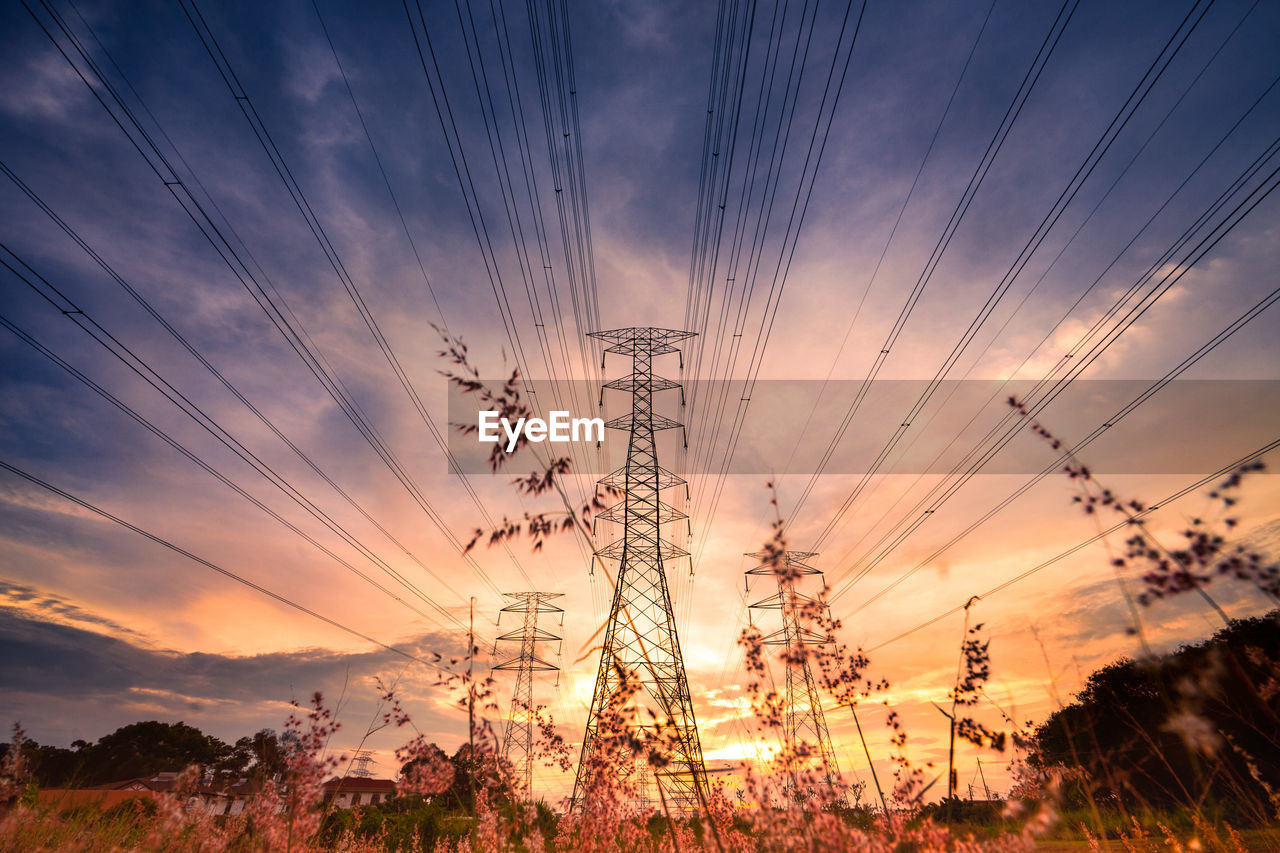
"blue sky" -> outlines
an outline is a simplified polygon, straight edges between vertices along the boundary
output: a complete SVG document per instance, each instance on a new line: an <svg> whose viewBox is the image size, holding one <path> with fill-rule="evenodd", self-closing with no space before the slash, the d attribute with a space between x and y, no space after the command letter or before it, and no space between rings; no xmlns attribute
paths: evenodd
<svg viewBox="0 0 1280 853"><path fill-rule="evenodd" d="M1160 255L1279 136L1280 10L1266 3L970 3L768 4L725 6L754 19L730 197L747 181L749 127L771 43L781 56L761 138L771 141L795 47L798 94L750 300L741 305L747 274L730 274L731 226L709 287L710 318L681 373L671 356L654 368L688 379L836 380L800 441L824 447L866 377L1060 9L1075 10L877 377L931 380L1141 80L1173 35L1194 28L947 373L948 378L1043 378L1148 268L1178 279L1081 376L1155 381L1275 288L1278 206L1268 196L1187 272ZM535 585L567 592L562 687L544 686L571 739L581 727L595 665L587 642L603 618L608 585L587 575L586 546L564 539L535 556L523 542L464 560L374 454L53 43L72 51L46 8L0 10L0 160L416 559L345 501L221 385L9 179L0 180L3 244L85 313L68 317L4 270L2 315L343 558L374 569L76 326L90 317L445 609L421 615L388 600L130 420L8 331L0 332L0 458L380 641L451 654L472 595L487 637L504 591ZM405 221L401 223L312 3L204 3L198 10L436 425L448 418L436 322L465 339L486 375L502 375L514 360L502 313L508 308L533 380L596 375L581 353L569 284L526 5L425 3L348 6L317 4ZM0 477L6 658L0 716L21 718L37 740L66 743L148 715L185 719L229 738L278 721L288 697L352 684L357 719L374 705L368 678L400 671L390 658L5 473ZM484 522L392 371L181 6L161 4L52 3L170 163L263 283L269 282L456 538ZM600 325L684 327L717 24L716 3L600 3L568 5ZM980 531L936 558L938 548L1027 478L982 474L854 588L868 596L923 559L928 566L848 623L851 643L871 646L1074 545L1095 529L1071 507L1069 486L1049 477ZM696 477L691 481L695 577L684 563L670 572L708 754L740 754L736 630L745 623L740 558L768 536L767 476ZM1034 613L1053 659L1083 668L1131 650L1098 547L983 604L1014 703L1041 717L1048 706L1043 660L1027 634ZM523 278L502 187L464 37L473 17L514 185L524 193L493 14L504 13L541 212L554 277ZM868 550L938 478L887 470L869 481L820 549L831 580L847 580L873 554ZM1234 399L1207 440L1192 419L1133 418L1103 438L1111 455L1200 443L1223 465L1255 449L1265 421L1247 399ZM926 631L885 649L877 663L895 683L930 756L929 690L944 696L951 636ZM497 299L411 34L410 16L431 42L506 293ZM1280 380L1280 320L1263 311L1184 378ZM773 276L792 199L805 197L804 157L832 61L849 62L786 277ZM799 546L816 540L861 478L832 472L817 479L789 531ZM660 447L669 468L722 451L734 417L703 400L690 404L691 456L669 441ZM407 673L406 688L442 741L460 739L457 717L426 674ZM1252 481L1244 508L1245 534L1272 542L1280 488L1268 474ZM1004 409L949 410L936 398L925 413L946 412L906 440L941 447L970 416L992 423ZM517 498L503 477L474 476L471 485L492 518L550 506ZM1214 626L1189 602L1153 618L1167 643L1200 635ZM1115 488L1152 501L1198 478L1158 473L1116 475ZM902 411L859 410L849 442L899 422ZM1041 416L1071 432L1086 400L1068 392ZM1168 536L1198 510L1194 495L1151 522ZM736 345L720 313L740 318L742 352L730 370L713 355ZM810 478L780 477L780 506L788 518ZM1244 590L1222 593L1241 616L1266 605ZM769 408L745 407L751 434L769 434ZM534 206L521 194L519 228L535 234ZM751 200L741 210L751 235L762 206ZM540 356L540 328L551 343L551 367ZM747 198L768 188L761 169Z"/></svg>

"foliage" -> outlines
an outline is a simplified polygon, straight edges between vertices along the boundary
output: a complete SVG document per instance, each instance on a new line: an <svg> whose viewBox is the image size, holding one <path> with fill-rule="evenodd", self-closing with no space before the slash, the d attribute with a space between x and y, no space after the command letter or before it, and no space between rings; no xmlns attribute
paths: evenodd
<svg viewBox="0 0 1280 853"><path fill-rule="evenodd" d="M1270 798L1280 787L1280 664L1280 610L1265 616L1236 620L1207 640L1150 660L1121 659L1092 673L1072 703L1054 713L1036 731L1031 761L1035 766L1072 765L1083 767L1085 775L1069 789L1072 805L1084 805L1083 788L1087 781L1097 799L1118 801L1129 808L1191 807L1208 802L1234 822L1267 823L1277 815Z"/></svg>
<svg viewBox="0 0 1280 853"><path fill-rule="evenodd" d="M580 505L573 504L565 487L565 480L572 472L572 460L566 456L546 460L538 459L538 469L511 482L523 497L535 498L545 494L555 494L560 500L560 509L533 513L525 512L520 519L505 518L488 530L477 528L465 548L468 553L482 541L491 547L525 536L532 540L533 551L540 551L548 537L561 533L576 531L590 545L592 517L609 507L606 501L621 494L610 486L598 485L590 498ZM486 409L498 412L498 416L512 422L533 416L533 410L523 398L519 370L513 370L508 378L496 389L481 380L481 371L471 362L468 347L461 339L433 325L446 347L437 354L454 366L440 372L460 393L474 395ZM532 456L536 451L522 432L511 453L498 443L491 451L488 463L491 470L497 474L520 450L528 449ZM476 424L452 424L462 435L477 432Z"/></svg>
<svg viewBox="0 0 1280 853"><path fill-rule="evenodd" d="M31 777L42 787L70 787L91 786L163 772L176 772L196 763L223 778L241 776L252 767L262 776L274 775L281 770L281 748L275 733L267 729L250 738L241 738L234 747L183 722L167 723L152 720L133 723L122 727L91 744L81 740L75 741L70 749L40 744L24 738L22 752ZM8 752L12 745L0 746L0 753Z"/></svg>

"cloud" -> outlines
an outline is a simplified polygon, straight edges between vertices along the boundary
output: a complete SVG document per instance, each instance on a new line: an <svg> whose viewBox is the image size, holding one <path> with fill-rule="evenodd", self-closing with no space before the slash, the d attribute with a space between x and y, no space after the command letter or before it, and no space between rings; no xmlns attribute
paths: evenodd
<svg viewBox="0 0 1280 853"><path fill-rule="evenodd" d="M387 685L401 677L404 693L417 699L405 701L419 727L427 731L452 728L447 713L451 706L430 701L435 675L387 651L343 652L313 647L243 656L195 652L185 653L158 647L125 628L110 635L87 628L115 624L60 602L44 606L51 598L27 587L5 585L10 599L37 603L36 609L0 608L0 683L12 686L0 700L0 717L21 721L36 741L66 744L68 733L93 739L144 715L173 720L184 719L222 737L234 737L264 727L279 727L288 713L288 702L295 697L303 702L315 691L322 691L331 705L346 695L348 720L362 721L376 699L373 679L380 676ZM423 635L403 641L407 647L424 650L443 645L438 635ZM51 707L62 709L55 719L40 711ZM56 621L44 617L52 609Z"/></svg>
<svg viewBox="0 0 1280 853"><path fill-rule="evenodd" d="M553 701L570 740L580 737L598 657L575 659L608 613L609 584L567 537L533 558L519 544L462 560L358 433L19 4L0 9L0 111L7 163L378 523L373 524L253 418L20 193L0 181L0 213L13 230L13 248L310 499L462 621L474 594L478 627L492 635L501 590L543 588L566 592L565 689ZM933 133L982 22L985 5L869 5L782 302L763 348L761 317L777 253L755 251L752 223L726 217L709 324L697 341L710 353L740 333L739 376L760 342L762 377L820 381L826 375L926 150L934 146L832 378L861 380L878 355L1054 13L1036 4L998 4L934 145ZM280 721L283 700L318 689L338 696L349 666L355 693L400 664L334 633L7 476L0 478L4 587L1 709L63 743L147 715L194 714L227 737ZM426 9L447 89L501 273L490 280L401 8L324 6L323 11L445 316L486 369L512 357L500 301L540 379L542 332L555 348L558 304L574 372L588 373L573 336L587 326L580 281L571 293L526 21L512 15L512 70L518 74L543 218L535 228L512 146L507 149L534 275L522 272L463 41L452 7ZM179 8L146 13L104 0L89 21L183 157L254 256L226 231L241 260L278 288L339 379L453 532L557 504L517 498L504 476L471 478L481 508L453 475ZM686 301L715 29L714 4L581 4L570 16L602 326L681 325ZM429 648L461 645L351 575L112 411L0 329L0 456L253 580L387 640L399 636ZM309 5L261 4L253 8L204 10L261 115L438 426L445 419L436 340L425 323L438 316ZM932 378L1179 16L1163 6L1135 16L1098 4L1080 9L889 355L881 378ZM1138 115L975 341L995 340L973 376L1011 372L1274 76L1274 16L1242 28L1004 332L993 334L1023 293L1156 116ZM735 634L746 622L740 555L766 538L771 515L761 476L716 478L696 472L690 484L696 579L684 564L668 566L693 694L715 736L707 750L731 749L740 705ZM847 623L852 644L888 638L1093 534L1059 483L1048 481ZM1002 655L999 674L1026 708L1041 701L1039 651L1016 633L1036 613L1056 667L1078 654L1082 669L1134 647L1099 548L981 605ZM1273 204L1261 206L1096 365L1101 374L1155 378L1265 293L1280 257ZM907 509L935 480L878 477L825 539L821 564L833 582L848 580L908 523L913 533L838 603L842 612L931 554L1026 479L982 475L917 528ZM351 561L363 560L102 352L41 298L10 281L4 313ZM1033 377L1050 367L1275 133L1257 114L1234 135L1027 365ZM876 656L931 751L959 624L946 620ZM767 15L758 16L730 202L756 149L753 198L763 196L789 52L766 51ZM1142 420L1135 414L1107 447L1124 459L1194 445L1229 460L1257 446L1235 447L1213 418ZM779 241L836 27L818 27L766 244ZM1212 375L1276 378L1280 341L1267 314L1202 365ZM823 475L790 530L801 548L820 534L851 491L854 477ZM880 450L882 429L895 429L910 401L863 407L840 449ZM685 409L693 457L719 459L737 400L717 425L705 406ZM822 399L802 441L820 452L852 397L847 388ZM485 8L476 9L505 144L515 144ZM717 326L734 251L738 293L760 267L749 309ZM771 121L754 126L753 101L767 56L780 63ZM405 684L438 731L452 732L447 698L424 682ZM940 448L972 413L956 400L918 445ZM1167 611L1168 642L1214 628L1192 609ZM1129 494L1169 494L1187 478L1119 481ZM1280 493L1271 485L1250 509L1253 526L1273 522ZM783 511L789 511L808 479L782 477ZM1176 75L1167 75L1147 106L1174 103ZM750 426L787 429L757 403ZM760 472L776 462L744 441ZM833 733L851 743L850 720L832 720ZM553 300L539 271L545 262L557 281ZM1063 396L1068 428L1082 408ZM530 235L545 225L546 259ZM654 367L675 378L673 354ZM681 467L663 444L661 464ZM626 370L610 355L606 376ZM661 411L676 417L675 391Z"/></svg>
<svg viewBox="0 0 1280 853"><path fill-rule="evenodd" d="M121 638L137 645L146 645L150 642L141 634L109 618L87 610L56 594L41 591L29 586L0 579L0 610L11 612L21 618L30 618L71 628L103 634L109 637Z"/></svg>
<svg viewBox="0 0 1280 853"><path fill-rule="evenodd" d="M60 55L48 52L25 56L24 86L0 85L0 109L19 119L64 122L80 102L76 96L83 92L83 84L75 72Z"/></svg>

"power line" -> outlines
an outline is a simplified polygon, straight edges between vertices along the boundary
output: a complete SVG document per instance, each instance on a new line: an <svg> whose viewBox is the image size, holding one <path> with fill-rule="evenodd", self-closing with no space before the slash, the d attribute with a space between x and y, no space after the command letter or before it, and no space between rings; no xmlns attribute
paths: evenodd
<svg viewBox="0 0 1280 853"><path fill-rule="evenodd" d="M461 141L461 137L447 93L421 3L415 1L422 33L419 37L419 23L414 19L408 0L403 0L403 5L419 60L449 152L451 162L461 190L477 242L481 250L486 270L517 365L523 375L530 377L515 321L506 293L492 242ZM426 61L428 53L435 72L434 79Z"/></svg>
<svg viewBox="0 0 1280 853"><path fill-rule="evenodd" d="M487 577L440 516L332 370L279 292L264 274L262 281L250 270L225 234L181 177L154 140L60 16L45 0L40 1L56 27L70 44L97 83L92 82L29 4L24 0L24 6L51 42L189 217L242 285L324 388L347 418L455 549L482 579Z"/></svg>
<svg viewBox="0 0 1280 853"><path fill-rule="evenodd" d="M761 181L759 168L769 124L778 68L783 52L781 34L786 28L789 3L775 4L748 145L749 175L743 177L727 263L724 295L715 336L707 336L712 291L708 290L707 304L695 326L699 334L691 355L694 376L701 376L706 343L714 341L708 378L715 378L736 292L740 294L724 363L724 381L711 402L713 415L700 414L701 386L695 385L690 395L688 417L692 427L700 418L719 427L728 398L732 371L736 364L755 281L754 273L763 252L792 129L803 83L818 10L815 4L811 17L807 1L801 11L772 137L769 159ZM720 431L697 429L691 470L700 470L699 461L710 455L717 444L712 438ZM750 210L758 207L745 269L740 275L740 263L750 220ZM773 50L775 29L778 33L777 50ZM760 185L760 199L755 201L756 184ZM838 41L831 68L838 60ZM803 44L804 57L796 68ZM699 494L705 493L705 484L699 484ZM718 260L719 239L715 251Z"/></svg>
<svg viewBox="0 0 1280 853"><path fill-rule="evenodd" d="M1193 492L1280 447L1280 439L1276 439L1209 475L1167 496L1163 499L1134 514L1135 520L1144 518L1151 513ZM980 594L984 600L1089 546L1133 524L1127 519L1100 533ZM916 626L870 648L871 653L928 627L962 610L964 605L959 605Z"/></svg>
<svg viewBox="0 0 1280 853"><path fill-rule="evenodd" d="M1072 201L1203 18L1214 1L1209 0L1192 20L1202 0L1196 1L1084 159L1027 241L917 400L912 405L865 474L816 539L814 548L825 541L904 435L921 413L961 354L969 345ZM951 234L941 243L927 274L918 281L921 290L931 277L954 233L953 229ZM892 332L885 347L891 348L895 336Z"/></svg>
<svg viewBox="0 0 1280 853"><path fill-rule="evenodd" d="M438 120L449 151L451 163L460 188L477 243L481 250L486 272L519 370L534 397L529 403L537 409L536 392L521 343L514 313L509 303L499 264L481 205L454 112L448 94L421 3L416 1L417 21L407 0L402 0L414 44Z"/></svg>
<svg viewBox="0 0 1280 853"><path fill-rule="evenodd" d="M838 425L833 437L793 510L793 514L801 507L816 484L817 478L831 457L860 408L875 378L886 361L958 227L1006 141L1079 5L1079 0L1065 0L1056 16L976 167L939 238L931 252L879 350L872 367ZM825 537L820 535L817 541L821 542Z"/></svg>
<svg viewBox="0 0 1280 853"><path fill-rule="evenodd" d="M311 0L323 33L370 148L416 261L446 331L448 326L424 265L420 253L411 233L363 114L318 5L317 0ZM445 454L454 474L460 478L486 524L493 527L493 520L466 476L459 468L446 440L439 435L431 418L425 414L425 409L419 408L419 413L428 424ZM511 550L509 543L504 542L503 547L512 563L526 580L531 579ZM407 388L411 397L418 402L415 389Z"/></svg>
<svg viewBox="0 0 1280 853"><path fill-rule="evenodd" d="M387 191L424 281L443 326L447 329L448 324L435 292L416 243L413 237L398 199L395 193L381 156L375 144L346 72L320 10L317 0L312 0L312 5L345 87Z"/></svg>
<svg viewBox="0 0 1280 853"><path fill-rule="evenodd" d="M577 101L577 86L572 57L572 43L567 5L562 5L558 24L552 2L547 3L545 38L536 0L527 0L526 7L545 140L572 308L582 375L587 382L602 383L601 369L596 363L603 354L597 342L586 333L602 328L595 265ZM506 37L506 53L511 57L512 89L516 102L520 102L515 71L515 60L503 4L490 0L491 10L496 4L502 25L498 35ZM553 306L558 328L564 336L558 292L552 287ZM584 387L585 410L602 415L594 396ZM521 103L519 128L525 127L524 146L533 160ZM604 453L597 445L595 456L598 467L604 468ZM566 375L574 375L569 363L565 344ZM564 168L557 151L564 149ZM534 206L542 222L541 204Z"/></svg>
<svg viewBox="0 0 1280 853"><path fill-rule="evenodd" d="M572 156L580 144L581 134L575 133L566 120L565 102L566 76L559 50L554 48L562 40L556 37L556 19L548 5L545 36L543 30L544 17L538 14L539 4L534 0L527 0L526 6L545 142L548 155L570 298L583 370L588 379L598 384L602 380L597 364L600 354L596 341L585 334L587 330L601 328L594 272L594 253L586 243L581 225L583 218L578 200L578 184L569 174L577 171ZM509 48L510 38L505 12L499 3L502 30ZM571 136L575 138L572 147L563 143ZM566 28L563 40L568 45L570 41ZM562 167L560 153L563 149L566 160ZM576 87L572 90L576 115Z"/></svg>
<svg viewBox="0 0 1280 853"><path fill-rule="evenodd" d="M840 47L849 28L853 3L849 2L836 41L837 46L825 82L816 120L809 139L805 158L801 168L801 179L794 197L769 290L743 388L726 448L722 456L721 468L704 529L710 529L723 491L726 475L737 446L750 402L790 270L836 111L845 83L867 4L861 4L845 51L838 81L832 86L841 54ZM829 97L830 103L823 128L823 112ZM756 275L752 272L750 289L754 290ZM763 255L757 254L756 272Z"/></svg>
<svg viewBox="0 0 1280 853"><path fill-rule="evenodd" d="M945 229L882 348L871 375L862 385L824 459L830 454L860 405L870 381L883 363L906 322L940 257L1000 150L1078 6L1079 0L1065 0L1022 81L953 213ZM744 390L743 399L740 403L728 449L724 454L713 503L713 513L724 482L724 475L736 449L737 435L751 395ZM801 503L812 489L824 461L815 473L801 498Z"/></svg>
<svg viewBox="0 0 1280 853"><path fill-rule="evenodd" d="M528 243L517 197L516 183L513 178L487 68L471 3L467 0L467 12L464 19L461 3L455 0L454 5L466 52L475 92L504 209L544 364L550 374L550 389L557 407L564 408L559 377L546 328L546 320L537 291L533 261L529 256ZM528 157L515 118L514 104L510 103L513 125L524 178L528 205L533 214L534 233L538 245L544 280L552 288L547 253L543 245L540 204L533 192L528 172ZM569 455L579 469L585 469L585 448L571 444ZM507 68L500 37L499 51L504 71L504 83L507 83ZM525 380L531 392L537 391L528 375ZM537 409L538 396L532 392L531 401ZM579 489L580 501L586 502L586 493ZM498 27L496 19L493 23L496 35ZM513 98L508 87L508 101Z"/></svg>
<svg viewBox="0 0 1280 853"><path fill-rule="evenodd" d="M432 662L381 641L304 606L282 594L273 591L201 557L165 539L104 510L87 501L61 489L1 459L0 466L15 475L107 520L111 521L143 537L284 605L314 618L355 637L382 648L408 660L422 664L445 674L450 674L446 670Z"/></svg>
<svg viewBox="0 0 1280 853"><path fill-rule="evenodd" d="M207 21L203 17L195 0L182 0L182 6L199 39L272 164L331 266L418 414L447 458L451 469L459 478L488 521L492 523L465 475L456 462L445 438L440 432L390 343L381 329L358 285L350 274L288 163L270 133L254 102L245 90ZM482 567L461 549L459 553L496 595L498 588ZM517 563L516 568L529 580L522 567Z"/></svg>
<svg viewBox="0 0 1280 853"><path fill-rule="evenodd" d="M1177 242L1158 257L1138 280L1117 298L1115 302L1080 339L1067 354L1061 357L1045 377L1038 381L1025 395L1029 400L1034 399L1042 390L1054 381L1063 381L1055 378L1062 369L1074 367L1081 363L1075 360L1080 354L1084 345L1102 328L1104 322L1116 314L1144 282L1154 275L1175 253L1178 247L1186 244L1195 232L1213 213L1221 208L1229 197L1251 177L1257 173L1275 146L1280 146L1278 139L1244 171L1194 223L1185 230ZM1280 81L1279 75L1272 82L1218 142L1204 155L1196 166L1150 217L1099 275L1092 281L1041 340L1028 354L1020 365L993 392L983 406L976 411L969 421L935 457L932 464L937 462L959 439L985 409L1001 396L1003 390L1039 348L1045 344L1056 329L1060 327L1086 296L1096 288L1103 278L1120 260L1199 171L1208 163L1211 158L1276 86ZM873 562L878 563L892 550L900 546L902 542L932 516L945 500L935 500L939 494L945 493L948 498L962 485L945 481L935 486L885 534L868 550L867 555L883 546L890 538L897 536ZM1014 413L1006 410L1004 417L979 440L952 469L947 476L954 476L961 472L961 468L976 458L984 444L994 438L1015 419ZM904 492L886 512L885 517L905 496ZM865 534L849 549L849 553L866 538ZM976 469L972 467L964 473L965 481ZM955 388L943 402L943 406L955 392ZM1001 439L998 448L1007 443L1007 439ZM1097 212L1099 206L1095 206L1089 217ZM1072 376L1078 375L1079 371L1069 371ZM909 528L901 533L903 526L909 524ZM912 442L918 441L923 429ZM1083 227L1085 223L1075 232L1077 236ZM1169 119L1167 114L1160 127ZM967 373L975 368L976 360ZM1218 52L1227 44L1225 40ZM936 411L930 422L938 415ZM866 573L860 571L859 578ZM1061 251L1055 260L1062 256ZM922 512L927 505L929 510ZM1065 381L1071 382L1070 376ZM865 561L858 561L861 566ZM926 422L925 429L930 425Z"/></svg>
<svg viewBox="0 0 1280 853"><path fill-rule="evenodd" d="M111 393L65 361L6 317L0 314L0 324L41 354L184 456L262 511L364 581L423 618L431 618L414 605L380 584L264 503ZM294 494L285 483L272 479L272 483L381 569L446 619L461 623L453 614L431 599L347 533L300 495ZM166 384L158 377L147 375L140 364L136 364L113 351L123 362L155 389L168 396ZM229 449L239 453L233 439L220 435L212 425L200 421L201 425ZM2 264L20 276L7 262L0 260ZM184 412L196 417L184 407ZM173 396L170 401L179 403ZM67 314L74 317L77 312Z"/></svg>
<svg viewBox="0 0 1280 853"><path fill-rule="evenodd" d="M925 151L883 246L851 317L842 339L804 424L799 431L787 461L780 470L786 472L814 416L817 412L823 395L862 311L868 296L877 278L909 204L919 184L920 178L934 150L935 146L986 29L997 1L992 0L980 26ZM799 509L797 504L787 522L793 521Z"/></svg>
<svg viewBox="0 0 1280 853"><path fill-rule="evenodd" d="M1071 382L1090 365L1160 298L1280 185L1278 167L1249 193L1220 221L1171 269L1166 272L1140 301L1081 358L1076 357L1090 336L1086 335L1065 358L1073 366L1068 375L1057 380L1047 392L1030 407L1029 413L1033 417L1060 395ZM1280 295L1278 288L1243 314L1127 406L1096 429L1077 449L1082 448L1216 347L1272 304ZM1180 245L1185 245L1193 239L1199 226L1226 204L1232 193L1280 151L1278 138L1197 221L1167 254L1170 258ZM953 494L1022 429L1023 423L1020 419L1008 428L998 441L973 462L961 480L951 484L934 508ZM1053 469L1046 469L974 524L971 529L984 522ZM912 574L968 532L967 530L907 573ZM833 599L843 594L872 567L867 567L833 595ZM1155 274L1165 263L1159 259L1139 281ZM1007 417L991 431L997 432L1011 417ZM877 564L889 554L889 548L876 559ZM923 523L923 516L917 519L912 529ZM896 586L903 577L890 586Z"/></svg>
<svg viewBox="0 0 1280 853"><path fill-rule="evenodd" d="M262 412L138 291L126 280L31 188L1 160L0 170L104 271L242 404L314 472L397 548L447 589L459 596L404 544L391 533ZM135 361L160 383L168 385L115 337L111 335L59 290L10 252L13 258L56 294L53 305L110 351L115 347L124 353L124 363L132 367ZM247 453L247 449L208 418L215 435L224 436ZM194 411L189 411L187 405L179 403L180 407L204 426L201 419L208 416L190 404ZM44 295L36 282L9 267L36 292ZM268 480L285 482L277 473L268 468L261 472ZM294 487L286 485L288 491L300 495Z"/></svg>
<svg viewBox="0 0 1280 853"><path fill-rule="evenodd" d="M1045 477L1061 468L1061 463L1071 455L1078 453L1121 420L1149 399L1241 328L1280 299L1280 287L1265 297L1163 377L1097 427L1069 451L960 533L882 590L864 601L849 614L855 613L868 606L899 585L961 539L983 524ZM848 590L850 583L833 595L832 600ZM879 563L877 559L864 573Z"/></svg>

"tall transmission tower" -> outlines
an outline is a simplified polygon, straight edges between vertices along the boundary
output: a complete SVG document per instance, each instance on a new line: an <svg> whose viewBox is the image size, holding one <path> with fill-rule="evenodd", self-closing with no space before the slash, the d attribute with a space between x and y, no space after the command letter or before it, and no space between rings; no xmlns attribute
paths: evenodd
<svg viewBox="0 0 1280 853"><path fill-rule="evenodd" d="M346 775L350 777L365 778L370 778L373 774L370 764L374 762L372 751L361 749L356 752L351 762L350 767Z"/></svg>
<svg viewBox="0 0 1280 853"><path fill-rule="evenodd" d="M538 616L543 613L563 613L563 609L548 602L563 595L559 593L535 592L503 593L512 602L499 611L499 623L502 613L523 613L523 622L521 628L496 637L495 650L499 641L520 642L520 655L495 666L494 670L515 671L517 676L503 743L503 755L517 770L524 794L531 797L535 710L533 702L533 680L535 671L557 671L559 667L537 657L537 644L558 641L560 637L538 627Z"/></svg>
<svg viewBox="0 0 1280 853"><path fill-rule="evenodd" d="M605 383L603 387L632 393L631 413L609 421L605 426L629 432L625 465L598 482L624 493L624 499L596 517L623 526L623 537L596 552L599 557L620 562L570 808L578 807L591 788L593 769L601 747L600 716L620 690L624 677L639 688L635 704L647 706L653 717L635 716L633 725L659 737L667 746L667 764L656 773L638 766L641 788L652 778L667 810L687 814L703 809L708 791L706 773L663 563L689 554L660 536L661 524L688 517L658 497L662 490L686 482L658 465L654 433L683 425L653 412L653 392L679 388L679 383L652 375L653 356L680 352L673 344L696 333L647 327L594 332L590 335L612 345L603 352L632 356L633 368L627 376Z"/></svg>
<svg viewBox="0 0 1280 853"><path fill-rule="evenodd" d="M798 766L797 771L811 770L822 776L829 792L834 793L838 802L846 802L836 758L822 708L820 693L804 645L822 645L828 638L804 626L800 613L805 604L816 604L817 600L796 590L797 581L806 575L822 575L821 571L808 565L808 561L817 556L815 552L785 551L779 556L777 565L763 564L747 571L747 575L776 577L778 592L748 606L753 609L775 609L780 611L781 628L763 637L763 644L785 647L784 744L793 755L800 744L814 750L810 767ZM820 792L800 789L788 782L788 794L793 798L809 798ZM766 560L763 551L745 555L761 561Z"/></svg>

